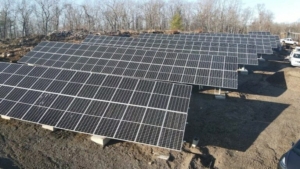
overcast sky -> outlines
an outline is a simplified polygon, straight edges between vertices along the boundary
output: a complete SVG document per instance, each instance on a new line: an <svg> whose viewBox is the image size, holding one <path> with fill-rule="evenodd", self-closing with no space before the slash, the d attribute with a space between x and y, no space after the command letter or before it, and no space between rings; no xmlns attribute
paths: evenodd
<svg viewBox="0 0 300 169"><path fill-rule="evenodd" d="M267 9L273 12L274 16L274 21L277 22L281 22L290 23L294 22L299 21L300 17L300 0L242 0L243 4L244 2L244 7L248 6L253 7L257 4L265 4L266 9Z"/></svg>

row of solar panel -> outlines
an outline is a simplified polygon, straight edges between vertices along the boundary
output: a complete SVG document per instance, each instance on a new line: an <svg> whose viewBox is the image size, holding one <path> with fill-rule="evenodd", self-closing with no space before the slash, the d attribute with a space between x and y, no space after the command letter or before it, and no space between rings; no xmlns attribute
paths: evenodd
<svg viewBox="0 0 300 169"><path fill-rule="evenodd" d="M98 58L97 57L93 58L70 55L45 53L40 52L40 53L33 52L25 56L18 62L23 63L27 63L41 65L58 67L65 66L64 68L70 68L76 64L79 68L78 69L85 67L86 71L90 70L95 66L103 66L124 68L133 69L138 69L148 71L156 71L169 72L178 70L182 70L182 73L186 69L198 69L207 68L224 70L231 70L235 71L237 61L237 57L233 57L211 56L208 60L204 57L200 60L169 59L157 58L146 57L142 58L134 56L128 56L132 61L120 60L128 57L123 57L120 59Z"/></svg>
<svg viewBox="0 0 300 169"><path fill-rule="evenodd" d="M236 37L218 36L208 36L200 34L199 35L195 35L177 34L151 34L147 33L145 34L140 34L139 37L142 38L149 38L153 37L160 38L165 38L172 39L172 38L177 40L181 39L188 40L193 39L206 40L213 40L217 42L226 40L227 41L235 41L251 43L263 45L270 45L270 39L257 38L253 38L247 37L246 38L242 37ZM87 38L90 38L92 36L87 36Z"/></svg>
<svg viewBox="0 0 300 169"><path fill-rule="evenodd" d="M105 136L122 140L130 141L154 145L179 150L181 149L188 105L191 92L191 86L150 81L105 75L71 71L51 68L35 67L23 65L0 63L1 72L0 73L0 110L1 114L15 118L32 122L49 125L59 128L80 132ZM153 129L157 132L153 134Z"/></svg>
<svg viewBox="0 0 300 169"><path fill-rule="evenodd" d="M207 33L185 34L185 33L183 34L166 35L162 34L144 34L140 36L144 36L142 37L147 38L150 36L158 36L156 37L166 36L173 37L173 38L178 40L183 38L188 39L192 39L196 37L198 38L202 37L206 37L211 38L209 37L227 38L242 38L253 39L266 40L270 41L272 48L277 48L278 46L279 41L279 37L275 35L264 35L246 34L237 34L219 33Z"/></svg>
<svg viewBox="0 0 300 169"><path fill-rule="evenodd" d="M128 106L127 110L123 112L125 110L120 110L123 114L118 114L123 116L123 120L112 118L95 116L87 114L81 114L44 107L37 105L26 104L9 100L3 99L0 104L1 115L2 114L13 118L44 125L49 125L61 129L90 134L106 136L110 138L115 138L115 139L128 141L157 146L180 151L181 149L184 132L183 130L172 129L168 127L182 128L185 123L186 115L169 112L163 112L148 109L143 112L143 108ZM56 100L67 99L53 94L49 94L45 93L46 97L59 98ZM162 128L153 124L160 124L165 115L166 118ZM131 122L135 120L140 120L143 119L142 123L140 122ZM4 87L0 87L0 90L6 88ZM117 108L113 108L114 113ZM114 105L112 103L110 107Z"/></svg>
<svg viewBox="0 0 300 169"><path fill-rule="evenodd" d="M173 40L153 39L139 39L133 38L119 37L101 36L93 35L89 35L83 42L83 43L87 43L91 45L96 44L100 45L101 44L108 44L125 45L136 46L145 47L174 48L184 50L206 50L210 51L210 49L213 48L211 51L226 51L229 49L227 48L232 48L233 52L248 53L257 53L256 51L256 47L255 45L245 44L234 44L218 42L196 42L190 41L192 42L180 41Z"/></svg>
<svg viewBox="0 0 300 169"><path fill-rule="evenodd" d="M122 48L106 47L101 47L103 52L92 52L90 48L93 47L86 47L88 51L76 51L68 52L74 46L68 46L69 49L56 48L58 45L66 47L64 43L44 43L39 45L20 60L19 63L23 63L47 66L60 68L77 70L116 75L165 81L169 81L190 84L229 88L237 89L237 57L232 57L184 54L169 53L137 50L129 50L129 52L122 50ZM128 54L123 54L126 53L132 53L132 55ZM115 51L113 52L105 52L107 51ZM46 53L40 51L47 51ZM57 52L55 53L48 53L50 52ZM62 53L69 53L67 55Z"/></svg>
<svg viewBox="0 0 300 169"><path fill-rule="evenodd" d="M63 49L69 49L69 50L66 54L72 54L76 52L82 52L79 54L83 54L82 51L90 51L90 55L94 53L95 52L116 53L123 54L133 54L144 55L148 56L148 53L154 53L151 55L155 54L155 57L161 57L163 56L159 56L160 52L153 51L149 51L141 50L140 49L134 50L131 48L126 46L120 49L119 50L117 44L115 48L110 48L107 51L108 47L104 45L113 46L114 42L109 43L111 44L104 44L103 46L95 45L81 45L73 44L75 45L71 48L67 46L69 45L61 44L65 46L57 47L51 46L54 47L50 50L51 47L45 46L43 46L43 49L40 49L40 45L33 49L37 51L48 52L53 52L51 53L57 52L61 53L67 51ZM189 50L193 51L197 51L197 53L199 53L198 51L220 52L228 53L247 53L256 54L255 49L251 48L238 48L238 46L229 46L225 47L219 46L203 46L201 47L193 46L193 48ZM178 46L172 47L174 46L166 46L163 48L174 48L179 51L186 50L188 51L188 49L181 49L176 47ZM76 45L78 49L73 49ZM174 53L173 55L178 55L178 53ZM58 51L58 48L60 48L61 51ZM190 52L188 53L192 53L194 52ZM87 48L89 49L84 49Z"/></svg>
<svg viewBox="0 0 300 169"><path fill-rule="evenodd" d="M175 88L171 94L171 89L166 89L171 87L173 85L169 83L162 83L162 82L158 84L154 81L148 81L128 78L124 78L116 76L111 76L99 74L88 73L84 72L50 68L26 66L27 65L0 63L2 72L0 83L13 86L18 86L28 88L34 84L36 85L36 90L46 90L47 86L35 84L36 81L40 79L44 80L45 82L40 82L49 86L49 92L56 92L64 94L71 94L66 91L67 93L61 90L65 88L65 85L72 85L74 90L79 90L86 85L90 85L98 87L119 88L123 90L135 91L152 92L157 94L168 95L166 96L172 95L180 97L188 98L189 95L181 95L180 86L175 85ZM53 82L58 84L57 88L51 86L52 84L46 82ZM85 97L84 94L80 97ZM76 95L76 93L71 95Z"/></svg>
<svg viewBox="0 0 300 169"><path fill-rule="evenodd" d="M170 40L175 40L179 43L177 44L183 44L186 42L190 43L193 42L197 42L201 41L206 42L210 42L214 43L216 42L242 44L251 44L256 46L256 50L258 54L271 54L273 53L270 41L269 39L261 39L247 38L243 38L235 37L237 38L227 37L219 37L199 36L194 36L190 38L185 36L181 36L179 37L170 35L160 34L141 34L140 33L139 38L147 38L154 39L158 41L163 39Z"/></svg>
<svg viewBox="0 0 300 169"><path fill-rule="evenodd" d="M211 61L212 56L208 55L204 55L190 54L176 53L153 51L125 48L108 46L88 45L71 44L67 43L55 42L42 42L30 52L25 55L32 56L38 52L45 53L56 53L60 54L80 56L85 57L108 58L119 60L120 59L128 61L132 61L132 58L138 57L141 58L145 58L149 57L153 59L155 58L172 59L182 60L205 61ZM212 61L223 62L225 58L231 58L228 56L218 56L213 59L220 58ZM142 61L139 58L137 61L138 62ZM238 50L233 50L236 51Z"/></svg>
<svg viewBox="0 0 300 169"><path fill-rule="evenodd" d="M248 34L259 35L270 35L272 34L268 31L251 31L249 32L248 33ZM201 34L203 33L189 32L183 32L179 34L195 35ZM229 34L228 32L227 34ZM247 35L246 33L245 35Z"/></svg>
<svg viewBox="0 0 300 169"><path fill-rule="evenodd" d="M271 43L272 47L273 48L277 48L278 43L280 43L280 41L279 36L275 35L264 35L248 34L236 34L220 33L200 33L202 34L192 35L189 36L203 36L220 37L237 37L252 38L265 39L269 39ZM183 35L178 35L181 36Z"/></svg>
<svg viewBox="0 0 300 169"><path fill-rule="evenodd" d="M250 31L252 32L248 32L248 34L259 35L271 35L271 33L267 31Z"/></svg>
<svg viewBox="0 0 300 169"><path fill-rule="evenodd" d="M201 49L195 46L195 49L185 50L179 49L173 47L165 46L162 44L158 44L158 47L154 47L140 46L132 44L123 44L126 42L122 40L120 43L117 41L110 41L108 44L105 39L110 39L114 37L108 37L96 36L94 37L98 40L90 40L94 42L83 42L85 44L96 45L107 46L111 46L124 48L131 49L137 49L150 50L168 52L182 53L206 55L213 55L228 56L226 55L233 56L237 56L238 58L238 62L239 64L248 65L258 65L257 54L255 49L253 49L253 45L236 44L232 44L232 47L224 48L220 48L208 47ZM246 50L245 48L240 48L239 50L238 46L246 46ZM224 49L224 51L219 51L219 49L223 50ZM201 42L202 43L208 44L209 43ZM212 49L212 51L209 50ZM150 46L152 45L151 43Z"/></svg>
<svg viewBox="0 0 300 169"><path fill-rule="evenodd" d="M267 39L271 37L276 37L276 35L266 35L250 34L240 34L224 33L200 33L188 34L182 33L184 34L173 34L177 36L185 35L194 36L194 35L199 36L208 36L206 35L213 36L220 36L235 37L243 37L250 38L248 37L253 38L260 38Z"/></svg>
<svg viewBox="0 0 300 169"><path fill-rule="evenodd" d="M185 68L185 69L178 67L163 66L159 69L155 69L158 68L153 66L150 69L154 71L146 70L142 69L148 69L149 65L145 64L142 68L141 65L136 69L125 68L113 66L92 65L77 63L79 64L67 62L65 63L59 61L49 60L41 64L41 61L37 58L37 65L49 66L53 67L69 69L76 70L87 71L105 74L110 74L114 75L123 76L156 80L176 82L190 84L194 84L208 86L227 88L237 88L237 75L236 71L231 70L231 71L218 70L214 70L209 68L210 63L208 63L207 69L201 69ZM228 69L233 69L237 67L237 65L227 64ZM219 63L212 64L217 67Z"/></svg>
<svg viewBox="0 0 300 169"><path fill-rule="evenodd" d="M3 99L21 103L26 104L38 106L42 107L47 108L81 114L85 114L93 116L111 118L118 119L120 120L123 116L126 110L127 104L121 104L110 102L106 102L88 99L76 98L72 96L69 96L54 94L50 92L44 92L38 91L12 87L8 86L2 86L1 88ZM10 108L5 109L1 109L1 114L11 116L19 119L23 117L28 109L14 113L19 116L13 116L8 113ZM151 112L156 112L160 114L159 116L164 116L166 111L157 109L148 108L147 110ZM122 120L137 122L142 122L140 121L135 121L134 117L131 116L134 112L130 112L132 113L127 115L127 117ZM143 110L147 109L143 107L138 107L132 104L128 106L129 108L134 110L138 109ZM153 123L149 122L145 122L145 124L148 124L161 126L162 122L158 124ZM169 112L172 112L172 114L177 114L181 116L186 115L182 113L177 113L170 110ZM179 128L175 128L172 126L169 127L175 129L182 130L184 129L183 124L179 124L183 127ZM180 102L180 99L176 101L182 105L186 105L186 102ZM143 119L146 120L151 121L151 119ZM136 113L144 113L142 112L135 112ZM161 100L156 100L157 102Z"/></svg>
<svg viewBox="0 0 300 169"><path fill-rule="evenodd" d="M192 34L182 33L180 34L170 34L170 36L174 36L181 37L185 36L186 37L203 36L210 36L227 37L234 37L247 38L264 39L269 39L270 37L274 37L277 35L265 35L249 34L239 34L223 33L196 33ZM163 35L165 34L156 34L159 36Z"/></svg>

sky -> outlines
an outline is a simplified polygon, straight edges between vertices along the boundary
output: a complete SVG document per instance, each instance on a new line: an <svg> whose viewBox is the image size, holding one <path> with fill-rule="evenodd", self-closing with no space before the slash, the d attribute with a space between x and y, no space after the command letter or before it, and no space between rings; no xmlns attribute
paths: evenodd
<svg viewBox="0 0 300 169"><path fill-rule="evenodd" d="M280 23L290 23L298 21L300 21L300 0L242 0L242 2L244 5L244 7L249 6L249 7L253 7L257 4L265 4L265 8L271 11L274 15L274 21Z"/></svg>
<svg viewBox="0 0 300 169"><path fill-rule="evenodd" d="M265 8L270 11L274 14L274 22L281 23L288 23L299 22L300 20L300 0L240 0L243 5L243 7L249 7L253 8L258 4L265 4ZM79 4L80 4L86 0L73 0ZM200 1L198 0L184 0L181 2L188 1ZM142 1L144 0L140 0Z"/></svg>

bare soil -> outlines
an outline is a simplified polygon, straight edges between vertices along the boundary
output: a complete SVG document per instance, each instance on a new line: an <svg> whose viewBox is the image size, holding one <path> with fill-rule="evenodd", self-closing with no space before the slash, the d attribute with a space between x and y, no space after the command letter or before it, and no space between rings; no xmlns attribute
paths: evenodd
<svg viewBox="0 0 300 169"><path fill-rule="evenodd" d="M16 169L21 168L86 168L90 169L113 168L167 168L198 169L207 168L230 169L255 169L262 168L271 169L276 168L279 158L291 147L291 143L297 141L300 137L299 113L300 107L300 68L292 67L283 58L288 55L288 51L274 54L267 62L260 62L260 66L247 67L250 72L250 75L239 75L239 89L227 91L227 100L215 100L212 89L208 88L199 92L196 86L194 88L189 111L188 122L185 135L185 143L182 151L178 152L126 142L111 140L107 146L102 147L92 142L87 135L60 130L53 132L42 129L39 125L13 120L0 120L0 168ZM193 137L198 137L200 140L197 148L190 148ZM158 155L171 155L168 161L157 158Z"/></svg>

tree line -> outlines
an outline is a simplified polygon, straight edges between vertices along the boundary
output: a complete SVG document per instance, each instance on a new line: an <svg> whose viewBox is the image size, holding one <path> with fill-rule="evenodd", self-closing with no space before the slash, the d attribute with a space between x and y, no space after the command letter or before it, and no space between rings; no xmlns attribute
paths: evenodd
<svg viewBox="0 0 300 169"><path fill-rule="evenodd" d="M0 0L0 39L9 38L24 37L35 34L39 34L46 35L54 31L71 30L79 30L84 29L92 32L126 30L136 31L149 30L165 30L176 29L173 24L181 25L177 28L186 31L220 32L239 33L246 33L249 31L270 31L275 34L286 31L300 32L300 21L291 24L275 23L273 13L262 4L258 4L253 7L245 7L240 0L201 0L189 2L190 1L170 0L148 0L144 1L132 0L94 0L84 1L64 0Z"/></svg>

